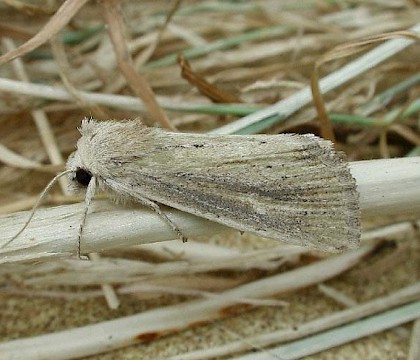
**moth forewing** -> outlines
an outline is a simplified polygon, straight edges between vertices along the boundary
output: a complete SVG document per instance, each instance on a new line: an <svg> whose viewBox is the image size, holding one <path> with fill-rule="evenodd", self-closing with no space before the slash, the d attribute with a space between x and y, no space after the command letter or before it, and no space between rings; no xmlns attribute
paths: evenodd
<svg viewBox="0 0 420 360"><path fill-rule="evenodd" d="M360 215L356 185L341 154L334 151L331 143L312 135L283 134L279 135L252 135L248 136L171 133L143 126L139 121L119 122L110 121L100 122L85 120L82 124L81 135L76 152L68 166L86 171L96 177L99 185L119 197L133 200L145 204L145 200L160 203L245 231L299 245L309 246L328 251L339 251L358 246L360 237Z"/></svg>

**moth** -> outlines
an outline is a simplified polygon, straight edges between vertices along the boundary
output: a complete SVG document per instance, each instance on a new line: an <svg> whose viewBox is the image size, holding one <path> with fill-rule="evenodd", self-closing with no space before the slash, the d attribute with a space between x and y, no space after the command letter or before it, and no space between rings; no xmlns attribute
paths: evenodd
<svg viewBox="0 0 420 360"><path fill-rule="evenodd" d="M336 252L357 247L360 240L360 215L358 194L355 181L342 154L335 151L332 143L312 135L283 134L277 135L217 135L167 132L161 129L147 127L137 120L119 122L84 119L80 129L81 137L77 143L77 149L69 158L67 164L68 175L76 190L86 189L86 212L97 186L119 199L134 201L152 208L169 225L178 236L185 240L183 233L159 208L160 203L237 229L296 245L308 246L322 250Z"/></svg>

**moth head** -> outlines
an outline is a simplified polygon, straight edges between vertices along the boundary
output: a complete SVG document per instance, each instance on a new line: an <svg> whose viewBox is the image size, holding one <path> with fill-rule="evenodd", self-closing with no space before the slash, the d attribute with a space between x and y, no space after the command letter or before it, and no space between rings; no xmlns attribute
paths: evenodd
<svg viewBox="0 0 420 360"><path fill-rule="evenodd" d="M66 170L69 170L68 177L70 181L70 190L74 192L78 192L86 190L91 180L95 176L92 167L94 164L91 153L92 153L92 148L95 148L92 141L96 136L101 126L98 122L91 117L82 120L81 126L79 129L81 136L78 141L76 147L76 151L69 156L66 166Z"/></svg>
<svg viewBox="0 0 420 360"><path fill-rule="evenodd" d="M93 175L89 170L84 167L80 160L78 152L76 151L71 154L68 159L66 166L67 170L73 170L67 175L70 181L71 191L78 192L86 189Z"/></svg>
<svg viewBox="0 0 420 360"><path fill-rule="evenodd" d="M79 168L75 171L74 176L74 181L76 181L80 186L87 187L92 177L92 174L88 171L82 168Z"/></svg>

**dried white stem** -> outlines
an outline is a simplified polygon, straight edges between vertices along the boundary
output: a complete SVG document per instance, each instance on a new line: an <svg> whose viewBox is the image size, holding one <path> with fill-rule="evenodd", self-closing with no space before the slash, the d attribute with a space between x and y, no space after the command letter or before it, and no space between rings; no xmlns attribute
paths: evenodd
<svg viewBox="0 0 420 360"><path fill-rule="evenodd" d="M377 160L350 163L350 169L356 179L360 196L360 203L364 216L372 216L420 212L420 157ZM121 208L106 202L93 202L84 231L82 248L83 252L97 252L116 247L135 245L174 239L173 230L161 221L157 215L145 208ZM0 263L4 263L52 257L68 256L77 252L77 234L83 209L83 204L74 204L38 210L32 222L24 232L6 248L0 250ZM226 227L186 213L162 207L174 223L189 237L214 234L228 230ZM28 212L21 212L0 217L0 244L6 242L17 232L28 217Z"/></svg>
<svg viewBox="0 0 420 360"><path fill-rule="evenodd" d="M318 290L326 296L332 299L338 303L347 307L352 307L357 305L357 302L347 295L340 291L339 291L332 287L324 284L319 284L318 286Z"/></svg>
<svg viewBox="0 0 420 360"><path fill-rule="evenodd" d="M385 215L415 213L420 211L420 157L414 157L410 158L402 158L362 161L350 163L350 167L351 171L357 182L358 190L360 194L360 205L364 216L380 216Z"/></svg>
<svg viewBox="0 0 420 360"><path fill-rule="evenodd" d="M118 207L107 201L97 201L92 203L83 234L82 249L84 253L99 252L109 248L136 245L168 240L172 240L175 236L171 228L161 221L155 213L146 208L136 208ZM28 228L8 247L0 250L0 263L37 259L41 258L66 257L77 253L77 243L79 227L84 206L83 204L73 204L38 210ZM201 218L172 209L164 209L171 220L179 226L188 237L193 237L204 234L227 230L224 226L216 224ZM5 242L15 234L26 220L29 212L21 212L0 217L1 243Z"/></svg>
<svg viewBox="0 0 420 360"><path fill-rule="evenodd" d="M74 97L63 87L38 84L2 78L0 78L0 91L43 98L52 100L65 101L74 101ZM103 105L126 110L141 111L146 112L146 108L143 102L136 97L129 96L79 91L78 94L80 98L89 103ZM170 100L166 97L160 96L158 99L159 104L164 108L168 110L186 110L186 111L194 109L199 104L184 103L174 100ZM209 103L203 102L203 105Z"/></svg>

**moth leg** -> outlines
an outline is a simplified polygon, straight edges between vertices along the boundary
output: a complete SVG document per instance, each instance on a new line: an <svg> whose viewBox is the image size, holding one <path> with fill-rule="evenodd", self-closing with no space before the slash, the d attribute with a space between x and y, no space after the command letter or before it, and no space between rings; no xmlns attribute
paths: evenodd
<svg viewBox="0 0 420 360"><path fill-rule="evenodd" d="M78 237L77 250L79 259L84 259L86 258L82 258L81 253L81 238L84 226L85 226L87 216L89 208L96 191L96 178L92 177L89 182L88 186L87 187L85 198L85 204L84 209L83 216L81 220L79 228Z"/></svg>
<svg viewBox="0 0 420 360"><path fill-rule="evenodd" d="M187 238L176 225L170 220L166 214L162 212L158 204L146 198L140 198L136 196L136 201L138 201L142 204L148 207L154 211L160 216L162 220L166 222L178 236L183 242L187 242Z"/></svg>

